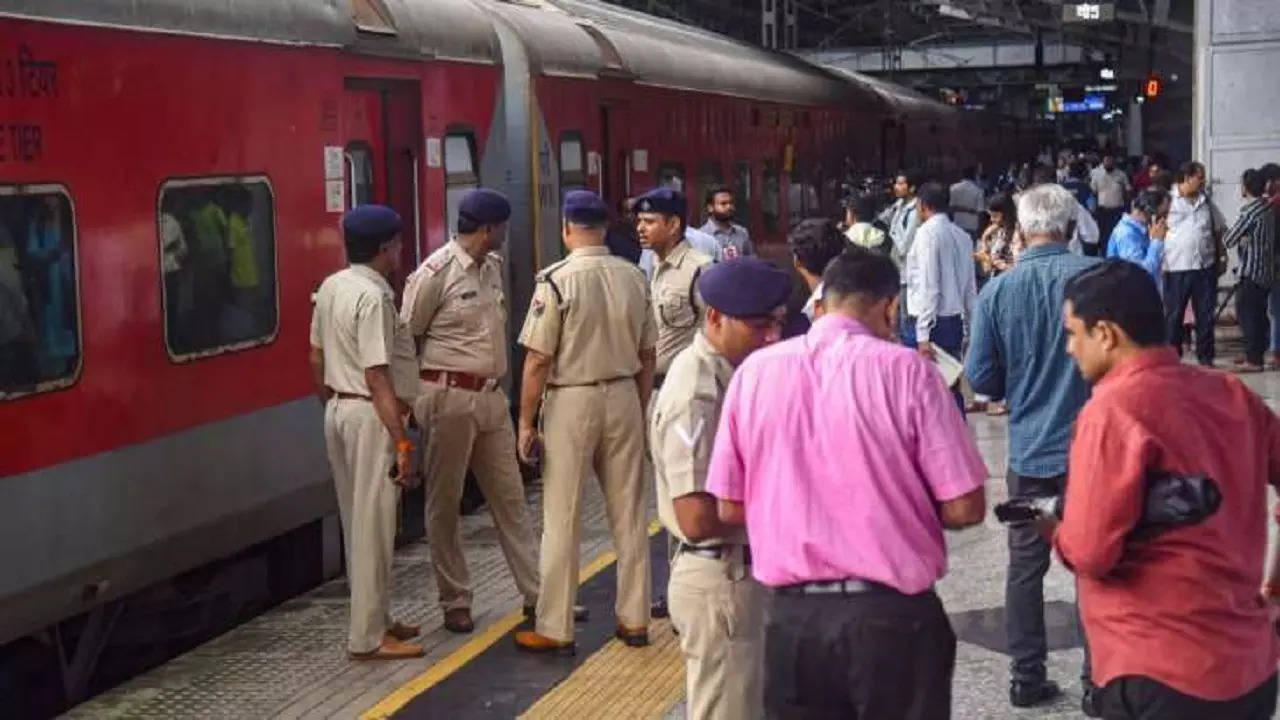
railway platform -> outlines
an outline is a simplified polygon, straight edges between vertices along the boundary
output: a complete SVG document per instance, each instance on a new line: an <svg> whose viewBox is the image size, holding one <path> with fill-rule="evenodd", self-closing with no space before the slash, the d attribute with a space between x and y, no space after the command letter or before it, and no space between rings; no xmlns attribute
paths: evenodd
<svg viewBox="0 0 1280 720"><path fill-rule="evenodd" d="M412 662L350 662L345 655L347 608L345 583L340 577L70 711L66 718L121 719L181 718L238 719L393 718L397 720L505 718L569 719L684 718L682 657L668 621L653 622L650 647L631 650L612 638L613 560L600 492L589 485L584 510L580 602L590 607L591 619L578 627L578 655L569 659L518 654L509 635L522 623L519 597L507 571L490 518L483 512L463 519L466 550L475 580L475 632L457 636L442 629L427 547L422 541L400 549L395 560L394 615L423 626L427 657ZM1079 718L1081 650L1074 623L1073 580L1056 562L1045 584L1050 676L1063 686L1064 694L1049 706L1019 711L1009 707L1004 632L1005 533L992 518L981 526L949 535L950 572L937 586L959 640L953 688L953 717L963 720L984 719ZM986 488L990 505L1004 498L1005 420L976 414L969 417L991 474ZM1280 408L1280 373L1270 372L1244 377L1275 408ZM661 567L666 542L657 534L650 540L655 567ZM540 518L540 495L535 486L530 494L532 517Z"/></svg>

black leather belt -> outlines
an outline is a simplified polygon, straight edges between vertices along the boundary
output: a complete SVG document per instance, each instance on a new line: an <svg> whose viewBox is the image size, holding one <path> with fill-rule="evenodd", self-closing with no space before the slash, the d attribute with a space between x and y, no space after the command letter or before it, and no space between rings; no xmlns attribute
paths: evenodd
<svg viewBox="0 0 1280 720"><path fill-rule="evenodd" d="M750 547L746 545L724 544L705 546L695 546L681 542L678 546L677 553L685 553L711 559L724 559L731 555L735 548L742 547L743 563L747 565L752 564L752 557Z"/></svg>
<svg viewBox="0 0 1280 720"><path fill-rule="evenodd" d="M856 595L877 592L888 592L896 594L903 594L893 588L876 582L854 578L839 580L810 582L778 587L775 592L784 595Z"/></svg>
<svg viewBox="0 0 1280 720"><path fill-rule="evenodd" d="M549 388L585 387L611 384L620 381L633 379L633 376L620 376L618 377L610 378L592 382L580 383L574 383L558 384L548 383Z"/></svg>

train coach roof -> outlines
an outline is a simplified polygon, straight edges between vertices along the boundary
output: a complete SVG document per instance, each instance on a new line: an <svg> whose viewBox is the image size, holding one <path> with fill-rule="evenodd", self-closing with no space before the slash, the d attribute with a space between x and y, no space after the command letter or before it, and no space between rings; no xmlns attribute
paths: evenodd
<svg viewBox="0 0 1280 720"><path fill-rule="evenodd" d="M878 94L793 56L742 43L717 34L593 0L488 0L513 26L522 37L538 72L555 75L619 74L645 84L794 104L834 106L864 106L870 110L881 110L884 104Z"/></svg>
<svg viewBox="0 0 1280 720"><path fill-rule="evenodd" d="M862 84L880 95L891 111L901 115L911 115L918 118L927 118L939 120L950 120L957 116L958 110L945 104L927 97L914 90L884 80L845 69L832 67L831 71L854 82Z"/></svg>
<svg viewBox="0 0 1280 720"><path fill-rule="evenodd" d="M491 22L470 0L382 0L391 20L386 32L360 32L353 17L353 0L0 0L0 17L14 17L73 24L96 25L126 29L240 39L313 46L346 47L393 55L437 57L491 63L497 56Z"/></svg>

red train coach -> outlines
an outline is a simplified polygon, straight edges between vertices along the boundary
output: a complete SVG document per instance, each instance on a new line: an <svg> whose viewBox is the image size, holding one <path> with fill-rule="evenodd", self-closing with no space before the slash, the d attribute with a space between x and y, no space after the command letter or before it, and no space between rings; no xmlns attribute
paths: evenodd
<svg viewBox="0 0 1280 720"><path fill-rule="evenodd" d="M478 181L477 147L487 140L500 80L492 25L483 12L466 0L386 0L381 4L280 0L228 3L179 0L1 0L0 5L0 514L0 644L98 607L127 593L333 515L335 508L305 356L312 289L344 261L337 219L353 203L378 201L397 206L408 222L407 265L445 241L449 200Z"/></svg>

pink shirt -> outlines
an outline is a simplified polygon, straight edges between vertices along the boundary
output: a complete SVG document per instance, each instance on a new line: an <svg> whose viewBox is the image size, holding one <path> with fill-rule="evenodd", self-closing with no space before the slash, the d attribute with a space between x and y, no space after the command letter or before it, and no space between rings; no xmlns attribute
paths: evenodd
<svg viewBox="0 0 1280 720"><path fill-rule="evenodd" d="M773 587L812 581L857 578L878 582L910 595L929 589L946 571L946 552L937 505L983 487L987 471L971 433L937 370L916 352L873 336L865 326L850 318L831 313L815 322L808 334L753 353L737 370L727 391L709 470L708 492L744 504L756 580Z"/></svg>

